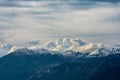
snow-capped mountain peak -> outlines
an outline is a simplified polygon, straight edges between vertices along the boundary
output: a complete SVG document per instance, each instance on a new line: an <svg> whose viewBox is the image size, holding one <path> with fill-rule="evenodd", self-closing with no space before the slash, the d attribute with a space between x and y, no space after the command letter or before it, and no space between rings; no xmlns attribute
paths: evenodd
<svg viewBox="0 0 120 80"><path fill-rule="evenodd" d="M98 43L91 43L85 42L79 39L63 38L65 39L59 39L55 41L50 41L42 45L39 45L35 46L37 45L30 47L19 47L13 46L9 44L2 45L1 48L2 52L1 50L2 53L5 49L7 52L5 53L14 53L14 52L19 53L23 53L27 54L26 53L30 55L33 54L47 54L45 53L56 54L67 55L72 56L77 54L78 55L86 55L90 57L91 56L106 56L112 54L119 54L120 52L120 47L112 46L106 46L106 44ZM80 54L77 53L79 52Z"/></svg>
<svg viewBox="0 0 120 80"><path fill-rule="evenodd" d="M5 44L0 45L0 57L4 56L10 53L8 52L12 50L11 49L15 46L9 43L5 43Z"/></svg>

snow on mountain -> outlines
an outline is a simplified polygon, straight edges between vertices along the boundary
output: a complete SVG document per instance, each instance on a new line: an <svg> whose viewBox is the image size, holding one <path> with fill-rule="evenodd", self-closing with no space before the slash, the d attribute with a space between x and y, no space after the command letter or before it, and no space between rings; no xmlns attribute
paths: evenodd
<svg viewBox="0 0 120 80"><path fill-rule="evenodd" d="M91 56L106 56L110 54L116 54L120 53L120 47L116 46L118 47L114 46L106 46L105 44L99 43L91 43L85 42L79 39L63 38L65 39L59 39L55 41L50 41L42 45L37 45L35 44L34 46L30 47L16 47L10 44L7 44L1 45L0 50L1 54L0 56L4 56L2 55L5 54L3 55L14 52L20 53L35 54L46 54L44 53L58 54L70 56L73 56L77 54L78 56L78 52L82 54L79 55L86 55L90 57ZM32 43L34 43L33 41Z"/></svg>
<svg viewBox="0 0 120 80"><path fill-rule="evenodd" d="M0 45L0 57L4 56L8 54L9 54L9 52L13 47L14 46L8 43Z"/></svg>
<svg viewBox="0 0 120 80"><path fill-rule="evenodd" d="M92 56L93 53L92 52L96 50L97 49L102 48L106 48L104 47L106 46L101 43L91 43L85 42L79 39L75 39L65 38L63 39L57 39L59 40L49 42L39 47L41 47L51 51L57 51L63 53L66 51L69 51L80 52L84 54L85 53L91 53Z"/></svg>

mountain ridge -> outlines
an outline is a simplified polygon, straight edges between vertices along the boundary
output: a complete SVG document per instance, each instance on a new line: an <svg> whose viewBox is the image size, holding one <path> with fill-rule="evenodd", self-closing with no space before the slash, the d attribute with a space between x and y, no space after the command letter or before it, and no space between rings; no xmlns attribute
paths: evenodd
<svg viewBox="0 0 120 80"><path fill-rule="evenodd" d="M79 39L80 38L74 39L69 38L65 38L63 39L59 39L55 41L51 41L47 42L44 44L40 45L40 44L36 46L35 44L35 46L31 45L33 46L23 47L17 47L10 44L6 44L4 45L0 48L3 53L7 53L7 55L14 52L20 52L30 54L42 54L46 53L57 54L66 55L64 56L68 55L69 56L76 55L76 53L83 53L80 55L84 55L88 54L88 57L94 56L98 57L96 56L106 56L112 54L119 54L120 52L120 47L118 45L112 46L113 45L107 46L106 44L98 43L91 43L85 42Z"/></svg>

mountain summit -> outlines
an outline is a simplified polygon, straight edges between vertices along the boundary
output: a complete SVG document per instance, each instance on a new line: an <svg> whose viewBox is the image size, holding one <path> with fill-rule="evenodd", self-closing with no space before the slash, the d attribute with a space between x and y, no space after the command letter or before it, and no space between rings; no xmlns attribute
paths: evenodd
<svg viewBox="0 0 120 80"><path fill-rule="evenodd" d="M118 46L109 46L105 44L99 43L91 43L83 41L80 39L73 39L69 38L65 38L63 39L59 39L55 41L50 41L45 43L41 45L33 45L29 47L16 47L9 45L5 44L5 45L1 47L1 50L9 51L6 53L10 54L9 53L19 52L19 53L23 52L21 53L26 53L30 55L33 54L46 54L44 53L58 54L68 56L68 55L71 56L78 54L78 52L82 54L77 55L79 56L92 57L96 57L105 56L113 54L119 54L120 52L120 47Z"/></svg>

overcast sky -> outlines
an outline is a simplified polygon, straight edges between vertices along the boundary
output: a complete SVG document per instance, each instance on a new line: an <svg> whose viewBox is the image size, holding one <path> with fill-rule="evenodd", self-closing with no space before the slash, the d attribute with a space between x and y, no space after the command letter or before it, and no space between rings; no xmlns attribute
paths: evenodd
<svg viewBox="0 0 120 80"><path fill-rule="evenodd" d="M34 40L43 40L55 38L61 38L68 37L72 38L73 37L75 38L92 39L96 41L113 40L120 40L120 1L118 0L52 0L54 1L48 0L1 0L0 3L0 42L4 41L5 42L16 42L20 43L25 41Z"/></svg>

